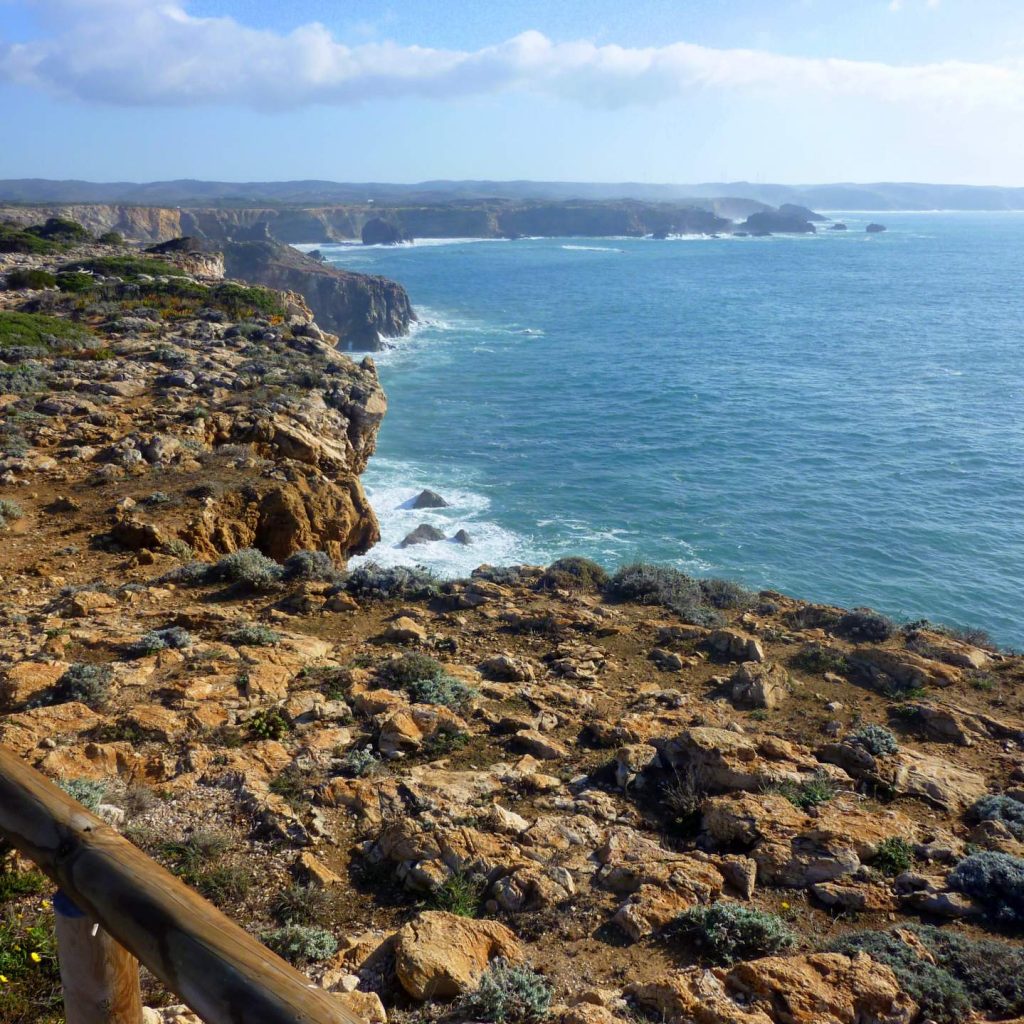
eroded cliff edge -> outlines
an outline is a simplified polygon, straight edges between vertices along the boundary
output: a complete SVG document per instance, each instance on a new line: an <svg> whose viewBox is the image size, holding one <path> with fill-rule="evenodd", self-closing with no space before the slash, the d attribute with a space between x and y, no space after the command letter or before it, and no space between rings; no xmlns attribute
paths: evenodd
<svg viewBox="0 0 1024 1024"><path fill-rule="evenodd" d="M381 276L358 274L321 264L287 245L267 240L223 243L225 270L228 276L275 289L297 291L304 296L319 324L339 336L339 347L349 350L375 350L382 347L381 337L388 338L406 334L415 316L407 294L401 285Z"/></svg>
<svg viewBox="0 0 1024 1024"><path fill-rule="evenodd" d="M208 275L212 260L187 256L140 256L89 244L50 255L0 255L0 269L35 274L21 286L0 292L0 404L4 416L0 464L0 483L94 487L98 493L127 479L159 493L180 512L172 531L152 526L144 509L123 502L110 512L110 542L128 550L177 544L205 557L252 546L277 559L303 549L323 550L339 563L370 548L379 538L378 524L358 479L373 452L387 403L371 359L356 363L336 350L337 338L321 329L299 293L247 286Z"/></svg>

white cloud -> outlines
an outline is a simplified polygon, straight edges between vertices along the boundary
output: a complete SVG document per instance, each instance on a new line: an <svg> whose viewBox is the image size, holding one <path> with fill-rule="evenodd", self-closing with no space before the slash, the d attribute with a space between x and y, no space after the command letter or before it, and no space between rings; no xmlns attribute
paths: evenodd
<svg viewBox="0 0 1024 1024"><path fill-rule="evenodd" d="M786 56L761 50L711 48L683 42L641 49L583 41L555 43L535 30L475 51L442 50L373 40L350 46L340 42L320 23L304 24L285 34L248 27L228 17L192 17L183 5L159 0L36 0L35 5L49 34L28 43L0 43L0 77L78 99L121 105L235 104L266 110L412 96L448 98L521 90L603 106L652 103L705 88L865 96L883 101L1024 108L1024 64L983 64L953 61L905 66L875 62Z"/></svg>

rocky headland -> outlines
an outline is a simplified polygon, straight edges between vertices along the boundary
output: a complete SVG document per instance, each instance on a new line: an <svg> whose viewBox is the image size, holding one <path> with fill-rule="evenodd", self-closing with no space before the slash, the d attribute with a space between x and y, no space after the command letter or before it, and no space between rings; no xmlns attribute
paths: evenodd
<svg viewBox="0 0 1024 1024"><path fill-rule="evenodd" d="M299 295L226 280L215 254L185 251L145 254L53 233L33 252L0 254L0 742L44 772L368 1021L587 1024L895 1024L1020 1019L1024 1013L1024 658L997 650L985 637L920 622L899 626L869 609L846 610L640 564L610 574L588 560L477 570L467 579L443 582L422 571L345 563L377 540L376 522L359 483L387 406L371 360L350 361ZM28 864L8 854L0 871L0 950L37 953L4 959L0 1017L13 1023L58 1019L59 996L46 885ZM149 1021L191 1021L156 984L146 982ZM428 508L443 496L409 494Z"/></svg>
<svg viewBox="0 0 1024 1024"><path fill-rule="evenodd" d="M405 335L415 318L408 296L402 286L384 277L354 273L329 266L305 256L289 245L269 240L254 241L227 241L220 246L224 253L225 273L230 277L275 289L296 291L302 294L320 325L340 337L340 348L348 350L376 350L386 345L386 339Z"/></svg>

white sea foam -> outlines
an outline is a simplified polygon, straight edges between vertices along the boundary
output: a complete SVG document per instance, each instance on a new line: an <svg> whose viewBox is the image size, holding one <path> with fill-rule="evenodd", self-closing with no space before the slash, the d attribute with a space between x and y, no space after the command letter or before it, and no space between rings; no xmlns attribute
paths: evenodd
<svg viewBox="0 0 1024 1024"><path fill-rule="evenodd" d="M595 246L572 244L563 244L560 249L572 251L603 252L623 253L625 250L613 247Z"/></svg>
<svg viewBox="0 0 1024 1024"><path fill-rule="evenodd" d="M351 566L371 561L384 565L427 566L446 578L466 576L480 564L511 564L545 560L545 556L529 539L499 525L490 518L490 499L463 483L438 479L437 474L415 464L375 458L362 479L380 524L382 539L371 551L350 561ZM471 536L472 544L464 545L448 540L415 545L403 549L399 546L403 538L422 523L430 524L451 538L462 528ZM437 491L449 502L450 507L439 509L415 509L410 507L412 501L425 487Z"/></svg>

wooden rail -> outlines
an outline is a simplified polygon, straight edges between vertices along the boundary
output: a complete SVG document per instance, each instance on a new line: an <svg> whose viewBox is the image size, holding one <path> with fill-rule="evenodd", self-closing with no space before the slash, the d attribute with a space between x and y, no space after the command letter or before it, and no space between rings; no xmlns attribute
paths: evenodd
<svg viewBox="0 0 1024 1024"><path fill-rule="evenodd" d="M37 864L73 905L71 914L58 914L58 945L68 1024L137 1024L141 1019L137 972L131 956L146 966L165 986L209 1024L363 1024L332 995L319 988L116 832L4 747L0 745L0 836ZM76 924L74 907L83 915Z"/></svg>

